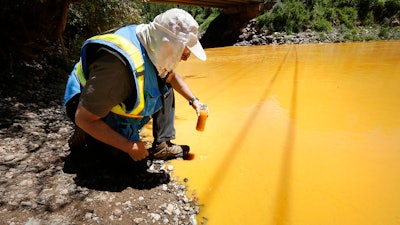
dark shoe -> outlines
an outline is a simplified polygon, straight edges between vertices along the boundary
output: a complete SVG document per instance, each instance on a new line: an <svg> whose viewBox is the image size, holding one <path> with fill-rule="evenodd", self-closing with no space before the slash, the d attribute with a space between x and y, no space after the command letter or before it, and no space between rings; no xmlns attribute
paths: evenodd
<svg viewBox="0 0 400 225"><path fill-rule="evenodd" d="M69 138L68 143L70 148L81 148L85 146L86 146L87 142L88 134L87 134L80 128L76 126L73 135Z"/></svg>
<svg viewBox="0 0 400 225"><path fill-rule="evenodd" d="M190 147L186 145L178 145L174 144L169 141L167 141L156 145L152 147L150 152L151 152L153 159L167 160L179 158L187 159L188 158L188 154L190 150Z"/></svg>

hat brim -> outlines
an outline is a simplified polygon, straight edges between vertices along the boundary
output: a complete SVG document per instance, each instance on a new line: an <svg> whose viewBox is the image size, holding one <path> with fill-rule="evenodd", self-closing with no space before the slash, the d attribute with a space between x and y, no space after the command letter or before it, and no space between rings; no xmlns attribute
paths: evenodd
<svg viewBox="0 0 400 225"><path fill-rule="evenodd" d="M188 48L193 54L194 55L199 59L203 61L206 61L207 57L205 52L202 46L198 40L196 43L196 44L190 47L191 46L187 46Z"/></svg>

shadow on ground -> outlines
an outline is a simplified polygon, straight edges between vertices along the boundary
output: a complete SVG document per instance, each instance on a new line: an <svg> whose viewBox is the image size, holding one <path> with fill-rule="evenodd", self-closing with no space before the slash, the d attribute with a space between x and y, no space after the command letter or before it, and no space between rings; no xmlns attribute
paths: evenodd
<svg viewBox="0 0 400 225"><path fill-rule="evenodd" d="M116 192L121 191L129 187L137 189L150 189L160 185L168 183L171 180L169 174L164 172L156 173L149 173L147 170L147 160L135 162L126 154L122 152L115 152L94 146L87 146L77 149L70 149L70 153L65 159L64 168L64 172L74 174L76 174L75 181L76 185L96 190Z"/></svg>

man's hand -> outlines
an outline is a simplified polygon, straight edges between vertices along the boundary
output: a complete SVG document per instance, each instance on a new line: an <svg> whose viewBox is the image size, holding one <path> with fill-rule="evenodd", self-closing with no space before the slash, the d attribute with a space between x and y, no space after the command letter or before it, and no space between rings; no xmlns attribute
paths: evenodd
<svg viewBox="0 0 400 225"><path fill-rule="evenodd" d="M195 100L192 104L192 106L195 110L198 117L200 114L200 110L205 110L207 111L207 115L209 115L209 110L207 106L203 103L198 100Z"/></svg>
<svg viewBox="0 0 400 225"><path fill-rule="evenodd" d="M139 141L137 142L133 142L133 144L131 148L128 152L128 153L133 160L135 161L139 161L145 159L149 154L149 153L145 146L147 144L144 142Z"/></svg>
<svg viewBox="0 0 400 225"><path fill-rule="evenodd" d="M131 158L135 161L139 161L144 159L150 154L145 147L146 143L144 142L133 142L114 130L107 124L98 116L85 109L80 103L75 116L75 120L78 126L82 128L88 134L100 141L123 151L129 154Z"/></svg>

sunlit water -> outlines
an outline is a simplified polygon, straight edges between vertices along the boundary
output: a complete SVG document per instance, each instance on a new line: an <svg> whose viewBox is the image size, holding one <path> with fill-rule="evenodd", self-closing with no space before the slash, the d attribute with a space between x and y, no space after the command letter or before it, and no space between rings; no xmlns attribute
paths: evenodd
<svg viewBox="0 0 400 225"><path fill-rule="evenodd" d="M204 132L195 131L196 115L185 99L177 95L177 111L176 115L177 143L189 144L196 159L189 161L172 161L175 168L174 175L182 179L187 177L190 190L195 191L201 205L199 223L206 222L210 225L259 225L263 224L328 225L400 225L400 42L378 42L374 43L359 43L215 48L207 50L208 61L202 62L194 58L179 65L178 70L201 101L207 104L211 112Z"/></svg>

